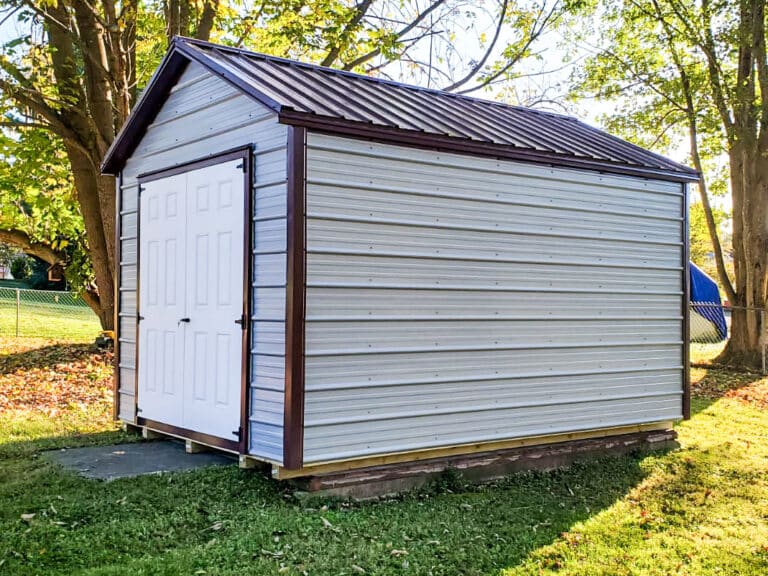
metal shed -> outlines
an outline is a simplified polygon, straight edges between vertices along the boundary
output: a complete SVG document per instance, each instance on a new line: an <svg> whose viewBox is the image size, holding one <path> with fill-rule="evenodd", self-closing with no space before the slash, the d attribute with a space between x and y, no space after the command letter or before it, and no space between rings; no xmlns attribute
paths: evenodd
<svg viewBox="0 0 768 576"><path fill-rule="evenodd" d="M689 413L687 366L687 184L697 179L697 172L568 117L406 85L177 37L103 162L103 172L118 175L118 266L116 415L122 421L269 463L283 477L533 444L664 429Z"/></svg>

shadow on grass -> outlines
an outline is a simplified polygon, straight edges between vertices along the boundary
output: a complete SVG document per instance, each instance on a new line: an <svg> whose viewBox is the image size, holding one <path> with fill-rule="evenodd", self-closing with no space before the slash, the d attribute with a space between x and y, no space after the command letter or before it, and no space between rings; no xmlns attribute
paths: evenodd
<svg viewBox="0 0 768 576"><path fill-rule="evenodd" d="M759 417L752 415L748 419L736 409L732 422L724 418L708 422L706 418L689 438L693 443L679 451L648 463L649 474L638 489L630 491L628 497L600 517L570 529L553 543L532 551L526 558L510 563L502 575L537 574L555 572L566 574L670 574L684 572L688 574L710 574L715 566L721 573L765 575L768 567L768 556L760 548L761 537L754 527L763 521L765 495L764 448L752 446L750 432ZM712 400L698 400L699 409L711 406ZM712 427L720 429L713 433Z"/></svg>
<svg viewBox="0 0 768 576"><path fill-rule="evenodd" d="M121 443L139 442L143 440L139 435L124 432L120 429L109 430L98 432L85 432L75 429L69 429L57 434L52 434L48 436L25 437L20 435L11 440L0 442L0 460L4 459L30 457L40 452L68 448L107 445ZM4 433L14 437L14 432L12 423L10 429L6 429Z"/></svg>
<svg viewBox="0 0 768 576"><path fill-rule="evenodd" d="M20 370L45 368L60 364L64 364L82 359L90 355L101 351L92 344L60 343L62 344L51 344L36 348L27 349L23 351L0 355L0 375L8 374Z"/></svg>

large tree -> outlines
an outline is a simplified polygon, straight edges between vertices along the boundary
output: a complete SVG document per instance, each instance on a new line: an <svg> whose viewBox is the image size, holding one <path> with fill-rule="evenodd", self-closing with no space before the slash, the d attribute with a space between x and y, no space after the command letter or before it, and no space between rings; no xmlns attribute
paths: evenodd
<svg viewBox="0 0 768 576"><path fill-rule="evenodd" d="M761 311L768 303L768 139L768 63L765 46L765 1L755 0L626 0L619 3L603 2L596 12L598 25L582 36L583 41L592 43L595 52L580 72L577 92L581 97L587 94L618 103L617 111L608 118L612 126L630 137L648 145L675 147L682 131L687 140L693 164L704 176L698 187L707 224L712 241L720 284L734 308L731 338L721 360L754 366L758 363L764 329ZM717 181L716 160L724 154L732 208L733 282L729 276L718 234L716 216L711 207L709 184Z"/></svg>
<svg viewBox="0 0 768 576"><path fill-rule="evenodd" d="M296 57L350 70L385 76L391 75L457 91L472 91L508 79L515 73L515 65L533 55L533 44L544 32L559 21L579 0L547 0L543 2L513 2L509 0L303 0L74 0L11 0L0 13L3 22L15 18L20 35L4 44L0 58L0 84L3 125L20 148L26 141L15 136L26 130L47 131L63 148L74 194L75 207L82 219L83 245L89 257L94 282L83 282L84 294L106 329L113 326L114 286L115 179L99 174L100 161L133 107L140 87L144 85L174 34L244 46L279 55ZM20 219L0 219L0 237L48 261L70 266L75 260L55 240L16 224ZM57 158L42 157L43 168ZM11 163L15 154L10 151L3 160ZM462 48L455 47L460 36Z"/></svg>

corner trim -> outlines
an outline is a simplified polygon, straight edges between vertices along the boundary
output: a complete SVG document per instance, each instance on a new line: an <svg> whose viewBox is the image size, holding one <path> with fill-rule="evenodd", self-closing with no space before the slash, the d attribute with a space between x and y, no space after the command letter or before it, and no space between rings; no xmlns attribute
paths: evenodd
<svg viewBox="0 0 768 576"><path fill-rule="evenodd" d="M289 126L287 146L287 257L285 339L285 372L283 450L283 460L285 469L300 469L303 464L304 416L304 351L305 341L304 326L306 293L305 286L306 247L305 220L306 186L306 128Z"/></svg>
<svg viewBox="0 0 768 576"><path fill-rule="evenodd" d="M691 392L690 369L690 257L689 234L689 187L686 183L681 186L683 191L682 207L683 211L682 232L683 249L682 254L683 263L682 282L683 289L682 306L682 330L683 352L682 356L683 364L683 389L682 404L683 419L688 420L691 416Z"/></svg>
<svg viewBox="0 0 768 576"><path fill-rule="evenodd" d="M119 420L120 386L120 348L119 344L120 334L120 295L121 273L121 210L123 175L122 177L122 169L119 174L115 179L116 192L115 213L115 245L113 253L114 255L114 276L113 280L114 292L114 340L113 344L114 362L113 360L114 368L113 385L114 389L112 418L116 421ZM138 215L137 217L137 227L138 225Z"/></svg>

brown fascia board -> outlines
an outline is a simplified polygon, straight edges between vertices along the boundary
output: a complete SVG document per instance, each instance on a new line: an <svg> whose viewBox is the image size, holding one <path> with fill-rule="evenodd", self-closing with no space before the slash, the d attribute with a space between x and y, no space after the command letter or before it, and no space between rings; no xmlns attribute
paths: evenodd
<svg viewBox="0 0 768 576"><path fill-rule="evenodd" d="M166 97L181 75L189 62L188 58L180 54L173 44L148 84L134 109L107 151L100 167L101 174L116 175L121 170L126 160L137 146L147 127L154 119Z"/></svg>

